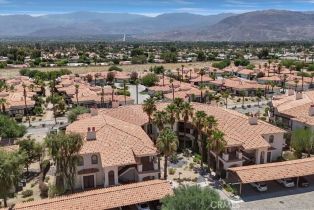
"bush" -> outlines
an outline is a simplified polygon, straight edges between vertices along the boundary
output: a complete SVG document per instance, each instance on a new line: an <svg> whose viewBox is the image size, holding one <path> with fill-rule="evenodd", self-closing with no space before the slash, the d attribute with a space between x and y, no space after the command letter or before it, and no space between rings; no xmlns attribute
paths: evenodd
<svg viewBox="0 0 314 210"><path fill-rule="evenodd" d="M250 63L250 61L246 59L237 59L234 61L234 65L237 66L248 66Z"/></svg>
<svg viewBox="0 0 314 210"><path fill-rule="evenodd" d="M123 71L123 69L115 65L111 66L108 70L109 71L119 71L119 72Z"/></svg>
<svg viewBox="0 0 314 210"><path fill-rule="evenodd" d="M88 113L90 111L87 108L79 106L78 106L74 108L69 111L68 117L68 121L71 123L75 121L80 114Z"/></svg>
<svg viewBox="0 0 314 210"><path fill-rule="evenodd" d="M231 65L230 60L222 60L224 61L217 62L212 64L212 65L214 68L223 69L230 65L230 63Z"/></svg>
<svg viewBox="0 0 314 210"><path fill-rule="evenodd" d="M15 121L7 116L3 115L0 114L0 137L5 138L11 138L22 137L26 132L26 127L22 125L18 125Z"/></svg>
<svg viewBox="0 0 314 210"><path fill-rule="evenodd" d="M198 163L202 162L201 161L201 155L197 154L196 154L193 159L193 162Z"/></svg>
<svg viewBox="0 0 314 210"><path fill-rule="evenodd" d="M145 86L149 87L154 86L158 81L159 83L159 79L156 74L152 73L150 73L142 77L142 84Z"/></svg>
<svg viewBox="0 0 314 210"><path fill-rule="evenodd" d="M33 195L33 190L32 190L28 189L30 190L26 190L21 193L23 198L29 197Z"/></svg>
<svg viewBox="0 0 314 210"><path fill-rule="evenodd" d="M176 171L176 169L174 168L169 168L168 171L170 175L174 175Z"/></svg>
<svg viewBox="0 0 314 210"><path fill-rule="evenodd" d="M27 200L23 201L23 203L26 202L34 201L34 198L28 198Z"/></svg>
<svg viewBox="0 0 314 210"><path fill-rule="evenodd" d="M40 196L43 198L47 198L48 197L48 193L49 187L48 188L47 184L40 180L39 185L40 192Z"/></svg>

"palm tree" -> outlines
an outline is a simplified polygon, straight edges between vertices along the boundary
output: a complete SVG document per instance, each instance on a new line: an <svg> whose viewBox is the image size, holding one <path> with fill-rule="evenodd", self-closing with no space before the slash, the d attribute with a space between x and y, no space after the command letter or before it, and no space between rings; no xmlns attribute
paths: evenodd
<svg viewBox="0 0 314 210"><path fill-rule="evenodd" d="M297 78L294 79L295 87L295 91L297 91L298 83L299 83L299 79Z"/></svg>
<svg viewBox="0 0 314 210"><path fill-rule="evenodd" d="M310 75L311 81L310 86L312 89L313 85L313 81L314 73L311 73Z"/></svg>
<svg viewBox="0 0 314 210"><path fill-rule="evenodd" d="M182 73L180 82L183 80L184 76L184 71L183 73L184 67L184 65L181 65L181 75Z"/></svg>
<svg viewBox="0 0 314 210"><path fill-rule="evenodd" d="M228 104L228 99L229 95L230 95L228 91L224 91L222 94L222 97L225 98L225 103L226 109Z"/></svg>
<svg viewBox="0 0 314 210"><path fill-rule="evenodd" d="M100 92L101 98L101 107L104 108L104 97L105 95L104 90L104 86L102 86L101 89L101 94Z"/></svg>
<svg viewBox="0 0 314 210"><path fill-rule="evenodd" d="M160 134L157 140L157 141L156 145L159 151L159 152L163 154L165 158L164 163L164 178L166 181L167 177L167 173L168 157L172 155L177 151L178 143L178 138L176 134L170 129L169 128L165 128Z"/></svg>
<svg viewBox="0 0 314 210"><path fill-rule="evenodd" d="M190 103L189 102L185 102L182 104L182 108L181 112L182 118L184 122L184 145L183 147L185 150L186 146L186 125L190 118L193 118L194 110L194 109Z"/></svg>
<svg viewBox="0 0 314 210"><path fill-rule="evenodd" d="M283 81L282 86L284 94L285 93L286 87L286 81L288 77L285 73L283 76Z"/></svg>
<svg viewBox="0 0 314 210"><path fill-rule="evenodd" d="M214 116L210 116L206 117L205 121L204 132L206 133L207 137L207 142L208 140L207 146L207 148L210 141L211 143L211 140L213 133L215 130L217 126L217 121ZM209 151L210 151L208 147L208 170L210 165L209 162L210 164L210 156ZM205 151L205 148L204 149Z"/></svg>
<svg viewBox="0 0 314 210"><path fill-rule="evenodd" d="M224 151L227 144L224 138L224 133L218 130L213 130L211 134L209 140L208 138L208 142L207 146L209 151L212 151L218 154ZM218 164L218 159L216 156L216 167ZM210 157L208 160L208 165L210 165Z"/></svg>
<svg viewBox="0 0 314 210"><path fill-rule="evenodd" d="M79 90L79 84L75 84L75 92L76 98L77 106L79 106L78 98Z"/></svg>
<svg viewBox="0 0 314 210"><path fill-rule="evenodd" d="M6 109L5 105L7 104L7 100L4 98L0 98L0 104L2 112L5 113Z"/></svg>
<svg viewBox="0 0 314 210"><path fill-rule="evenodd" d="M164 111L156 111L153 113L153 117L152 121L154 125L155 124L157 127L160 133L163 130L165 125L168 121L167 117L167 113Z"/></svg>
<svg viewBox="0 0 314 210"><path fill-rule="evenodd" d="M205 112L203 111L197 111L194 116L192 120L193 123L197 131L197 133L195 137L194 144L193 146L195 150L195 144L196 142L197 144L199 135L201 135L201 151L200 151L202 156L201 165L202 169L203 167L203 148L202 133L201 133L203 128L205 124L205 121L207 116Z"/></svg>
<svg viewBox="0 0 314 210"><path fill-rule="evenodd" d="M258 103L258 107L259 107L259 103L262 97L262 91L259 87L256 92L257 99Z"/></svg>
<svg viewBox="0 0 314 210"><path fill-rule="evenodd" d="M172 98L174 102L174 88L173 79L171 77L170 81L172 90Z"/></svg>
<svg viewBox="0 0 314 210"><path fill-rule="evenodd" d="M239 96L243 97L242 98L242 107L244 107L245 95L245 93L242 89L239 93Z"/></svg>
<svg viewBox="0 0 314 210"><path fill-rule="evenodd" d="M203 68L202 68L199 73L201 78L201 85L203 85L203 77L206 73L205 69Z"/></svg>
<svg viewBox="0 0 314 210"><path fill-rule="evenodd" d="M173 103L172 103L168 105L165 110L167 113L168 117L168 121L171 126L172 131L174 128L175 121L177 117L178 113L178 107Z"/></svg>
<svg viewBox="0 0 314 210"><path fill-rule="evenodd" d="M138 93L139 95L138 89L139 81L137 78L134 83L136 87L136 104L138 104Z"/></svg>
<svg viewBox="0 0 314 210"><path fill-rule="evenodd" d="M30 118L28 112L27 101L27 97L26 86L24 83L22 84L23 90L24 101L26 116L27 117L29 124L29 126L31 126L30 122Z"/></svg>
<svg viewBox="0 0 314 210"><path fill-rule="evenodd" d="M205 85L201 84L199 87L199 88L201 92L201 96L200 103L203 103L203 92L205 89Z"/></svg>
<svg viewBox="0 0 314 210"><path fill-rule="evenodd" d="M155 99L153 98L149 98L145 100L142 106L144 112L147 114L148 118L148 128L147 130L148 134L151 134L151 127L152 117L153 113L157 110L155 102Z"/></svg>
<svg viewBox="0 0 314 210"><path fill-rule="evenodd" d="M123 88L124 100L126 106L126 82L124 79L123 84Z"/></svg>

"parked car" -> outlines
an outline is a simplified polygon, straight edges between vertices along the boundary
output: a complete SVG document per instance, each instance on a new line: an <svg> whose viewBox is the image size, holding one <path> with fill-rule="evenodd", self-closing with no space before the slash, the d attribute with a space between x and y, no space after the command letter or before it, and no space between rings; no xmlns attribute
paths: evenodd
<svg viewBox="0 0 314 210"><path fill-rule="evenodd" d="M299 183L298 181L299 187L309 187L310 184L309 184L308 180L304 177L299 177Z"/></svg>
<svg viewBox="0 0 314 210"><path fill-rule="evenodd" d="M138 204L136 205L137 209L138 210L150 210L150 209L147 203L140 203L142 204Z"/></svg>
<svg viewBox="0 0 314 210"><path fill-rule="evenodd" d="M290 188L295 186L295 184L293 180L294 179L289 178L285 179L280 179L276 181L281 184L285 187Z"/></svg>
<svg viewBox="0 0 314 210"><path fill-rule="evenodd" d="M267 187L266 183L262 182L256 182L254 183L250 183L250 185L258 190L258 191L263 192L267 191L268 188Z"/></svg>

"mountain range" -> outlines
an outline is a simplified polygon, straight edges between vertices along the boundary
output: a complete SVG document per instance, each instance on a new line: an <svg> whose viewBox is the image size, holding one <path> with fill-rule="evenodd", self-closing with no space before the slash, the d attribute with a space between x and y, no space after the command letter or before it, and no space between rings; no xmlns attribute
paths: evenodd
<svg viewBox="0 0 314 210"><path fill-rule="evenodd" d="M72 39L86 37L103 37L126 34L133 39L151 41L275 41L298 40L314 40L314 12L304 12L273 10L266 10L264 11L257 11L240 14L223 13L216 15L200 15L185 13L168 13L153 17L141 15L122 13L107 13L85 12L79 12L64 14L55 14L39 16L21 15L0 15L0 38L7 38L21 37L30 38L70 38Z"/></svg>

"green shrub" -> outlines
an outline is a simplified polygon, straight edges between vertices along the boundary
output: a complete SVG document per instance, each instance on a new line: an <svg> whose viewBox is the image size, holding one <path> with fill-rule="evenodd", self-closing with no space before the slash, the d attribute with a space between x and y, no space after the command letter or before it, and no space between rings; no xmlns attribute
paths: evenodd
<svg viewBox="0 0 314 210"><path fill-rule="evenodd" d="M23 198L29 197L33 195L33 190L32 190L28 189L30 190L26 190L21 193Z"/></svg>
<svg viewBox="0 0 314 210"><path fill-rule="evenodd" d="M157 75L153 73L150 73L142 77L142 81L141 81L143 85L149 87L154 86L158 81L159 83L159 79Z"/></svg>
<svg viewBox="0 0 314 210"><path fill-rule="evenodd" d="M107 70L112 71L119 71L119 72L123 71L123 69L115 65L112 66Z"/></svg>
<svg viewBox="0 0 314 210"><path fill-rule="evenodd" d="M176 169L174 168L170 168L169 167L168 172L170 175L174 175L176 171Z"/></svg>
<svg viewBox="0 0 314 210"><path fill-rule="evenodd" d="M26 200L21 202L23 202L23 203L27 202L34 201L34 198L29 198Z"/></svg>

